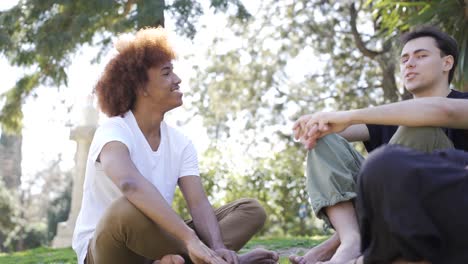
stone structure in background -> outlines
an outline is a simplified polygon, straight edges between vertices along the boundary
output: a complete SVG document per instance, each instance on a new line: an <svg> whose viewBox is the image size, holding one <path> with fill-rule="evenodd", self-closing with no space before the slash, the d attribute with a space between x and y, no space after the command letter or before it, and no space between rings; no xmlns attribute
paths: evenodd
<svg viewBox="0 0 468 264"><path fill-rule="evenodd" d="M52 246L56 248L63 247L67 247L71 246L73 232L78 214L81 206L83 190L83 185L85 173L87 157L91 142L98 123L98 112L93 106L91 97L89 97L85 109L84 108L82 119L77 127L73 129L70 134L70 139L71 139L77 142L77 149L75 155L75 167L73 173L73 182L71 202L70 212L67 221L58 224L56 237L52 240Z"/></svg>

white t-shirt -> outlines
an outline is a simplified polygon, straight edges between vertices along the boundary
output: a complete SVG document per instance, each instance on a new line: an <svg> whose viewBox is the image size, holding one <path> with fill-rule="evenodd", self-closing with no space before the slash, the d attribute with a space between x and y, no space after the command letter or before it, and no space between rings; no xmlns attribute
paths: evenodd
<svg viewBox="0 0 468 264"><path fill-rule="evenodd" d="M96 226L104 212L114 200L122 196L121 192L118 188L104 172L100 163L96 161L104 145L112 141L119 141L126 145L129 151L131 159L140 173L158 189L169 205L171 206L178 178L191 175L199 176L197 153L192 143L185 135L168 125L163 121L160 128L161 140L157 151L153 151L140 129L132 112L128 111L123 117L118 116L110 118L103 123L96 131L88 153L87 164L85 176L81 209L76 222L73 238L72 245L78 257L78 263L83 263L86 256L89 240L93 237Z"/></svg>

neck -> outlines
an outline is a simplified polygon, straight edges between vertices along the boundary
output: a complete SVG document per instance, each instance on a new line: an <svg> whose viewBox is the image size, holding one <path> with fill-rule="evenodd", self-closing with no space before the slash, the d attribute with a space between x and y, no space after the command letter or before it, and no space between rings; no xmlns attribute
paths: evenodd
<svg viewBox="0 0 468 264"><path fill-rule="evenodd" d="M160 136L160 129L161 123L164 118L164 112L155 112L140 106L137 104L134 110L132 111L135 118L140 129L146 138L148 139Z"/></svg>
<svg viewBox="0 0 468 264"><path fill-rule="evenodd" d="M451 91L448 83L447 80L443 80L443 81L438 83L427 89L421 89L421 91L414 93L413 96L414 98L433 97L447 97L448 95Z"/></svg>

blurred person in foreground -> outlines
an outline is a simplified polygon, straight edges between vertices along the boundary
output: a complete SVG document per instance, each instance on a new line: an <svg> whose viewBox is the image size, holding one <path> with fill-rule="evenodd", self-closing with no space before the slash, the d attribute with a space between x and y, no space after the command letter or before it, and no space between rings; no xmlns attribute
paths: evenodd
<svg viewBox="0 0 468 264"><path fill-rule="evenodd" d="M307 166L307 187L313 208L316 215L334 228L336 232L330 239L308 251L304 256L290 256L290 261L295 264L326 263L346 263L364 254L365 263L387 263L407 255L399 249L394 251L389 244L375 241L380 228L386 229L386 226L360 225L356 212L355 200L357 196L357 177L364 159L348 142L363 141L368 152L386 144L397 145L426 153L432 153L437 150L454 149L468 151L468 99L468 94L450 89L458 57L457 43L453 38L436 28L425 26L401 36L403 46L400 57L400 68L404 87L413 95L413 99L379 106L355 110L332 112L320 112L300 117L293 126L294 135L308 151ZM394 188L395 193L388 195L399 196ZM403 192L412 190L402 188ZM371 235L362 236L362 232ZM406 170L401 168L402 173Z"/></svg>
<svg viewBox="0 0 468 264"><path fill-rule="evenodd" d="M88 155L82 206L77 220L73 238L73 248L77 254L79 263L113 264L124 263L144 263L177 264L185 262L223 264L276 263L279 257L275 252L259 249L240 255L236 254L263 226L267 216L263 208L255 199L241 199L214 210L208 200L200 180L196 150L190 140L184 134L165 123L164 117L167 112L182 105L181 79L174 73L172 64L175 54L167 38L167 32L162 28L147 28L138 31L134 38L119 38L115 45L118 53L107 65L95 88L100 108L109 117L96 131ZM183 221L171 207L176 186L180 188L186 201L192 220Z"/></svg>

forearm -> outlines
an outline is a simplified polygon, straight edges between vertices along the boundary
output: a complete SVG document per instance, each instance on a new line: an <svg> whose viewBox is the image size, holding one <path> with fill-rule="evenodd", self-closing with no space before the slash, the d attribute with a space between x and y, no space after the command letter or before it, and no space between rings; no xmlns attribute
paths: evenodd
<svg viewBox="0 0 468 264"><path fill-rule="evenodd" d="M221 232L219 226L219 224L212 207L210 203L206 200L195 206L191 210L191 214L196 231L199 236L210 248L215 250L221 248L225 248L222 238Z"/></svg>
<svg viewBox="0 0 468 264"><path fill-rule="evenodd" d="M175 237L186 243L192 239L196 239L196 235L194 231L186 225L179 215L176 214L156 188L150 183L143 180L137 180L130 183L125 183L129 186L120 188L127 199L133 204L149 218L163 229Z"/></svg>
<svg viewBox="0 0 468 264"><path fill-rule="evenodd" d="M371 124L388 125L419 126L428 126L458 128L468 128L468 115L464 114L468 112L468 100L456 99L451 99L436 97L430 98L414 99L401 102L368 108L346 111L351 124Z"/></svg>

